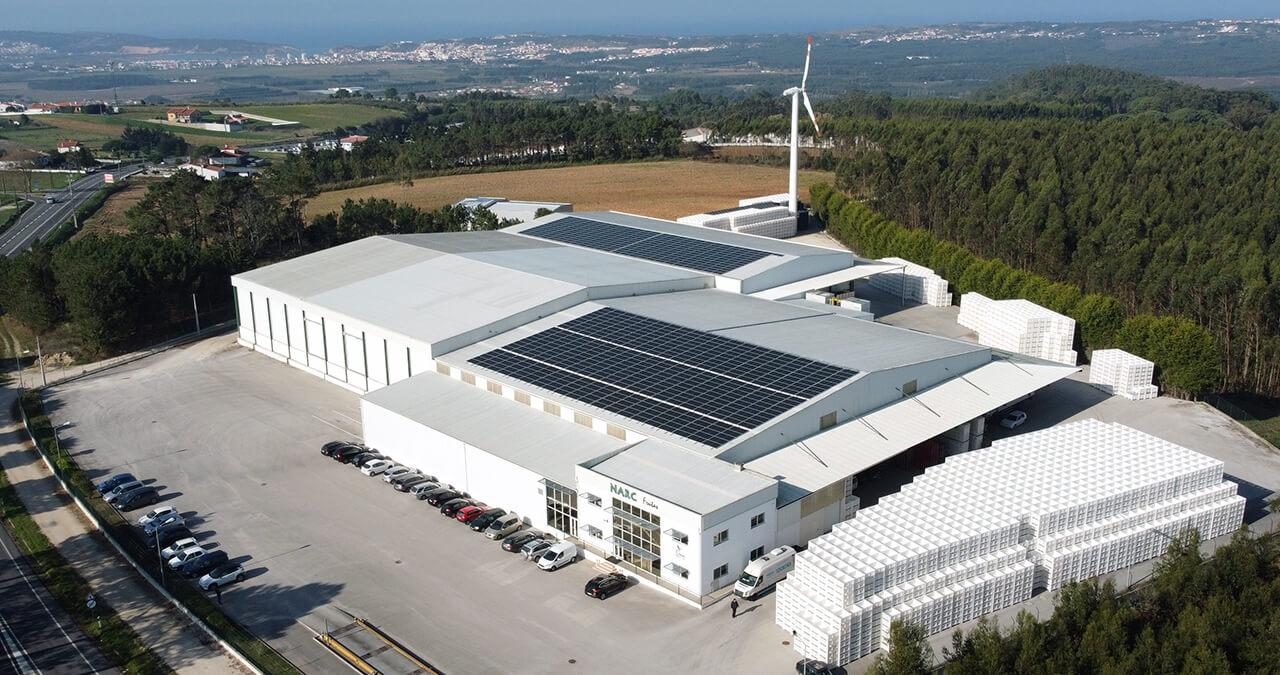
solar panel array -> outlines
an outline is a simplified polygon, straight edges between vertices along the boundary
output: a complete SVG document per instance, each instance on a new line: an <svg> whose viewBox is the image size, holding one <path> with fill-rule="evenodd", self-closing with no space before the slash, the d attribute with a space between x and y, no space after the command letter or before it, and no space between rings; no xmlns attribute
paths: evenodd
<svg viewBox="0 0 1280 675"><path fill-rule="evenodd" d="M724 274L748 264L775 254L766 251L712 242L576 217L570 216L524 230L522 234L681 267L716 274Z"/></svg>
<svg viewBox="0 0 1280 675"><path fill-rule="evenodd" d="M713 447L719 447L856 374L856 371L613 309L604 308L471 359L474 364Z"/></svg>

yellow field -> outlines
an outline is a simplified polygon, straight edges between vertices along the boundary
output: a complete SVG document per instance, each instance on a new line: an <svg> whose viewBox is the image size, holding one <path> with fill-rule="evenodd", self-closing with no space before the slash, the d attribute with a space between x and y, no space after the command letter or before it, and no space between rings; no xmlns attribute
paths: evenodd
<svg viewBox="0 0 1280 675"><path fill-rule="evenodd" d="M320 194L309 202L306 208L307 219L319 214L338 211L346 199L384 198L426 209L435 209L471 196L503 197L507 199L573 203L575 212L610 210L666 219L738 206L738 199L787 192L788 181L786 168L689 161L661 162L584 166L452 176L415 180L411 187L387 183ZM799 177L799 199L807 201L809 184L835 181L833 172L801 171Z"/></svg>

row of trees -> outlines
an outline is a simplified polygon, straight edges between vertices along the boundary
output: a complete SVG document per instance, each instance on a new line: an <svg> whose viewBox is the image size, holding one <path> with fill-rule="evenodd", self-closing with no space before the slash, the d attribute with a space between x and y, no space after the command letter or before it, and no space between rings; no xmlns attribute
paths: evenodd
<svg viewBox="0 0 1280 675"><path fill-rule="evenodd" d="M188 145L180 136L164 130L147 127L126 126L120 138L106 141L103 145L103 150L110 153L146 156L156 160L166 157L185 156L188 150Z"/></svg>
<svg viewBox="0 0 1280 675"><path fill-rule="evenodd" d="M1126 318L1125 308L1115 296L1098 293L1084 294L1078 286L1064 282L1053 282L1041 275L1012 267L998 259L983 258L958 245L943 241L923 230L912 230L885 218L862 203L825 184L811 186L812 207L827 223L829 233L869 257L901 256L931 268L948 278L955 293L975 291L994 299L1024 298L1076 319L1082 347L1087 350L1116 347L1152 360L1159 367L1158 377L1165 390L1193 396L1217 387L1221 379L1221 362L1218 347L1209 332L1192 321L1181 318L1139 314Z"/></svg>
<svg viewBox="0 0 1280 675"><path fill-rule="evenodd" d="M382 118L368 126L369 140L356 146L352 151L308 149L285 160L308 172L315 183L321 185L378 177L407 180L414 175L465 168L503 167L556 162L620 161L677 156L682 136L679 126L655 112L602 102L553 102L524 100L502 95L478 94L451 99L436 105L418 105L408 116Z"/></svg>
<svg viewBox="0 0 1280 675"><path fill-rule="evenodd" d="M970 632L955 631L950 648L943 651L947 675L989 675L1003 673L1112 673L1116 675L1274 673L1280 648L1280 542L1275 531L1255 537L1243 528L1209 560L1200 556L1198 535L1189 532L1174 540L1149 581L1128 592L1119 594L1111 581L1094 580L1065 586L1058 594L1054 615L1042 624L1024 610L1005 631L985 617ZM920 626L897 623L891 629L892 651L878 659L870 672L876 675L923 675L934 672L932 655Z"/></svg>

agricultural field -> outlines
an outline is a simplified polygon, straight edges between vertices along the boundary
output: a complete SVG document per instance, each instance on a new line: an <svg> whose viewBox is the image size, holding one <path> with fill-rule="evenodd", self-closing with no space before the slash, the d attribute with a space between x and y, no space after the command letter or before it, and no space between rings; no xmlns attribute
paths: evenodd
<svg viewBox="0 0 1280 675"><path fill-rule="evenodd" d="M69 183L69 178L73 180L78 179L81 175L67 172L55 171L50 172L40 171L25 172L14 170L2 170L0 174L0 191L20 191L24 192L28 190L27 179L31 181L30 187L32 192L40 192L44 190L65 188Z"/></svg>
<svg viewBox="0 0 1280 675"><path fill-rule="evenodd" d="M72 239L99 234L123 234L128 232L128 224L125 214L128 209L143 199L151 185L162 179L134 177L128 180L127 186L111 195L92 217L86 220L80 231L74 235Z"/></svg>
<svg viewBox="0 0 1280 675"><path fill-rule="evenodd" d="M306 206L306 218L339 210L346 199L384 198L426 209L435 209L470 196L495 196L509 199L573 203L575 211L611 210L666 219L737 206L739 199L785 192L788 184L787 169L783 167L687 161L669 161L607 165L596 165L450 176L415 180L412 186L388 183L323 193L312 199ZM800 171L800 200L807 200L809 184L835 181L833 172Z"/></svg>

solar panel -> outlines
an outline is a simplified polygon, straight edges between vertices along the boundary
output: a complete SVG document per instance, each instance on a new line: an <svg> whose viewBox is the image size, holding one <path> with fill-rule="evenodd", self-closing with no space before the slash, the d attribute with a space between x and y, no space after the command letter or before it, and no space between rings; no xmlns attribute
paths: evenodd
<svg viewBox="0 0 1280 675"><path fill-rule="evenodd" d="M524 230L522 234L681 267L716 274L724 274L748 264L775 254L761 250L718 243L575 217L570 216Z"/></svg>
<svg viewBox="0 0 1280 675"><path fill-rule="evenodd" d="M610 308L604 308L470 359L471 363L717 448L856 374L850 370Z"/></svg>

